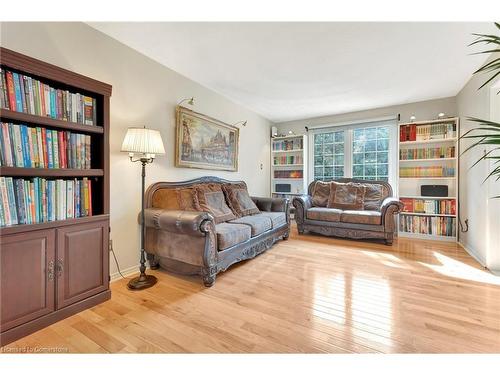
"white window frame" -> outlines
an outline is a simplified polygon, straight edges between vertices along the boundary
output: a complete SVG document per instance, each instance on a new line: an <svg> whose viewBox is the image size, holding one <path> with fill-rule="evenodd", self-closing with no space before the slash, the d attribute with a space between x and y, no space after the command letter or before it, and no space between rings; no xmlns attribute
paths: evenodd
<svg viewBox="0 0 500 375"><path fill-rule="evenodd" d="M381 118L323 125L313 127L309 127L308 138L308 183L312 182L314 178L314 135L331 131L344 131L344 178L352 178L353 160L352 152L353 138L353 129L385 126L389 126L389 144L388 167L388 181L393 188L394 192L398 191L397 187L398 177L398 152L399 142L398 121L396 116Z"/></svg>

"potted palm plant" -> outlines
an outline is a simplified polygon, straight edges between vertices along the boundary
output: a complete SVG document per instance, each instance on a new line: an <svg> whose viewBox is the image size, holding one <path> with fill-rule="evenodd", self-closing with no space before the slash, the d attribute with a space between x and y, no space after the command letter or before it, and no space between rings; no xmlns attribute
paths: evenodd
<svg viewBox="0 0 500 375"><path fill-rule="evenodd" d="M468 131L459 138L462 139L472 139L473 143L465 149L462 155L472 149L478 147L493 146L471 166L473 167L484 160L493 160L493 168L484 181L490 178L495 178L497 182L500 178L500 123L473 117L468 117L467 119L478 124L476 127ZM478 34L473 34L478 38L468 46L484 43L489 49L477 53L481 54L487 54L500 52L500 35ZM487 73L492 75L477 89L479 90L495 79L500 73L500 56L482 65L474 74L483 73ZM495 23L496 28L500 31L500 23ZM496 196L492 198L500 198L500 196Z"/></svg>

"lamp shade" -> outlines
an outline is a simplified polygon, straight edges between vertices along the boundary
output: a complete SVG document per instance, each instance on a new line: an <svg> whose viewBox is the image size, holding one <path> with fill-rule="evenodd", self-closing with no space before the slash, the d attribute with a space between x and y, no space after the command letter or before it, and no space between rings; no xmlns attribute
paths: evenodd
<svg viewBox="0 0 500 375"><path fill-rule="evenodd" d="M121 151L124 152L139 154L149 154L153 155L158 154L165 154L165 150L163 144L161 136L159 131L145 128L129 128L122 144Z"/></svg>

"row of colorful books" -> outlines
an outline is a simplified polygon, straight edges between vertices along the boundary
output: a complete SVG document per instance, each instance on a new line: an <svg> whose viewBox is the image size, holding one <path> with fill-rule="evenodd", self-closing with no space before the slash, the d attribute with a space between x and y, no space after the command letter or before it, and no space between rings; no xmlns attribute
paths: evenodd
<svg viewBox="0 0 500 375"><path fill-rule="evenodd" d="M400 151L400 160L430 159L449 158L455 158L455 146L449 146L447 147L421 148L411 148L407 149L401 148Z"/></svg>
<svg viewBox="0 0 500 375"><path fill-rule="evenodd" d="M400 167L399 171L400 177L455 177L455 168L451 166L426 166L424 167Z"/></svg>
<svg viewBox="0 0 500 375"><path fill-rule="evenodd" d="M0 69L0 107L13 111L21 112L29 114L41 116L88 125L97 125L96 114L96 99L79 93L73 93L66 90L57 89L36 79L26 75L8 70Z"/></svg>
<svg viewBox="0 0 500 375"><path fill-rule="evenodd" d="M455 222L456 218L452 217L421 216L401 215L399 219L400 232L424 234L432 235L449 236L456 237L456 226Z"/></svg>
<svg viewBox="0 0 500 375"><path fill-rule="evenodd" d="M400 142L415 141L420 141L437 139L441 139L456 138L456 126L454 122L448 122L446 123L441 123L422 125L413 124L405 125L400 125Z"/></svg>
<svg viewBox="0 0 500 375"><path fill-rule="evenodd" d="M275 156L273 159L273 164L276 165L288 165L301 164L303 163L303 159L302 155L285 155L281 156Z"/></svg>
<svg viewBox="0 0 500 375"><path fill-rule="evenodd" d="M2 203L0 207L0 226L8 226L20 224L32 224L88 216L92 216L92 202L91 181L86 178L70 180L49 180L35 177L29 180L9 177L0 177L0 194Z"/></svg>
<svg viewBox="0 0 500 375"><path fill-rule="evenodd" d="M303 148L303 139L301 138L296 138L296 139L272 141L272 147L273 151L283 151L298 150L302 150Z"/></svg>
<svg viewBox="0 0 500 375"><path fill-rule="evenodd" d="M275 170L274 173L274 178L294 178L299 179L303 178L303 171L301 170Z"/></svg>
<svg viewBox="0 0 500 375"><path fill-rule="evenodd" d="M59 131L36 127L31 127L9 123L1 123L0 140L0 166L35 168L60 168L91 169L91 137L88 135L80 134L67 131Z"/></svg>
<svg viewBox="0 0 500 375"><path fill-rule="evenodd" d="M441 214L456 215L456 199L427 199L405 198L400 198L400 200L404 205L404 212L416 213L435 214Z"/></svg>

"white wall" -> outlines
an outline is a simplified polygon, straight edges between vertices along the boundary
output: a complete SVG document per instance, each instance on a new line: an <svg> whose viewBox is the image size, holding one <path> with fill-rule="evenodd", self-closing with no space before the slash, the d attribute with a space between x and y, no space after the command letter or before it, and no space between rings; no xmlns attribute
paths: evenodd
<svg viewBox="0 0 500 375"><path fill-rule="evenodd" d="M167 153L147 167L147 185L157 181L178 181L206 175L215 175L234 180L241 179L248 182L250 194L269 196L270 177L269 164L270 157L269 132L270 122L257 114L188 79L142 55L83 23L1 23L1 45L13 50L113 85L111 103L110 159L111 195L111 235L116 253L122 269L133 267L138 263L139 247L139 228L137 222L137 214L140 209L140 166L129 162L127 155L119 152L127 127L144 125L160 130ZM182 98L195 96L194 110L230 124L247 119L248 125L240 128L239 172L227 172L179 168L174 168L175 106ZM111 258L111 274L117 271Z"/></svg>
<svg viewBox="0 0 500 375"><path fill-rule="evenodd" d="M379 108L342 114L292 121L279 123L275 125L278 129L278 133L286 133L290 130L298 134L303 134L305 131L304 126L308 126L333 124L361 120L391 116L401 114L401 121L408 122L411 115L415 115L417 120L425 120L437 118L438 113L443 112L447 115L452 116L457 115L456 99L453 97L440 99L420 102Z"/></svg>
<svg viewBox="0 0 500 375"><path fill-rule="evenodd" d="M489 199L495 195L499 195L500 183L492 180L482 183L491 170L492 164L482 162L472 168L471 167L476 160L481 157L487 148L478 148L464 154L460 160L460 184L461 218L469 220L469 231L461 235L461 241L465 248L472 254L484 265L494 272L500 272L500 225L498 219L500 215L500 199ZM461 134L478 125L466 120L467 116L490 120L500 121L500 115L495 105L500 105L496 92L500 90L499 86L500 80L495 83L490 83L487 87L477 90L487 76L483 75L476 75L471 78L457 96L457 105L461 121ZM472 142L468 140L464 140L461 144L462 151Z"/></svg>

